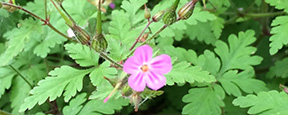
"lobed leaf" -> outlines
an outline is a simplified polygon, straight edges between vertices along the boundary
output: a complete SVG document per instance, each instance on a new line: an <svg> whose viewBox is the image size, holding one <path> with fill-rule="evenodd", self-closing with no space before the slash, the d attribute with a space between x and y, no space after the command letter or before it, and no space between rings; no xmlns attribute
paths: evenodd
<svg viewBox="0 0 288 115"><path fill-rule="evenodd" d="M288 13L288 1L286 0L265 0L265 2L266 2L272 6L275 6L275 8L280 10L284 9L284 11Z"/></svg>
<svg viewBox="0 0 288 115"><path fill-rule="evenodd" d="M282 78L288 78L288 70L287 72L288 64L288 58L284 58L284 59L277 61L276 61L274 66L270 67L269 72L265 75L269 78L279 77Z"/></svg>
<svg viewBox="0 0 288 115"><path fill-rule="evenodd" d="M105 62L100 65L100 66L95 68L89 75L91 81L94 86L100 86L107 83L109 81L104 78L105 77L106 77L110 79L111 78L115 78L117 73L119 72L114 68L110 67L110 63L107 61L105 61Z"/></svg>
<svg viewBox="0 0 288 115"><path fill-rule="evenodd" d="M247 93L257 93L261 91L265 91L268 89L265 87L265 83L263 81L259 80L253 78L254 74L253 70L246 70L240 73L239 73L236 71L231 70L225 73L218 79L226 93L229 95L232 95L238 97L242 95L240 89Z"/></svg>
<svg viewBox="0 0 288 115"><path fill-rule="evenodd" d="M57 68L50 72L48 74L54 77L47 77L43 80L39 81L38 86L34 87L30 92L31 96L27 97L24 102L21 106L19 111L22 112L26 110L26 109L30 109L34 107L36 103L41 104L43 104L49 97L49 101L53 101L54 100L58 97L62 95L63 91L64 100L67 102L68 100L72 98L72 96L76 95L76 92L82 90L83 85L82 83L83 77L91 71L90 69L86 70L78 70L68 66L62 66L61 68Z"/></svg>
<svg viewBox="0 0 288 115"><path fill-rule="evenodd" d="M174 64L172 69L169 73L165 75L167 79L167 85L174 85L174 81L176 83L183 83L187 82L192 83L196 82L207 83L215 82L216 81L215 77L209 74L209 72L205 71L203 71L201 67L197 66L190 66L192 65L186 62L183 61L176 64Z"/></svg>
<svg viewBox="0 0 288 115"><path fill-rule="evenodd" d="M70 101L68 106L65 106L63 109L63 115L77 115L83 107L82 103L83 104L87 99L86 98L86 93L84 93L77 95L74 99L70 99L72 100Z"/></svg>
<svg viewBox="0 0 288 115"><path fill-rule="evenodd" d="M271 25L272 26L274 26L271 31L271 34L273 34L270 38L269 40L271 41L270 45L268 46L270 46L270 50L269 51L271 55L273 55L277 53L283 46L288 44L288 37L287 39L288 33L286 32L286 28L288 28L288 16L280 16L276 17L276 19L274 19Z"/></svg>
<svg viewBox="0 0 288 115"><path fill-rule="evenodd" d="M93 50L87 46L77 43L75 44L76 43L70 43L72 44L67 44L64 46L67 51L68 52L70 57L76 61L80 66L84 67L93 66L97 66L98 64L99 57L98 53L97 53Z"/></svg>
<svg viewBox="0 0 288 115"><path fill-rule="evenodd" d="M127 106L129 103L130 102L126 99L121 98L117 99L110 99L105 103L104 104L103 100L99 100L95 99L96 100L90 100L82 109L79 114L80 115L96 115L107 114L111 114L115 113L115 110L119 110L123 107L121 106Z"/></svg>
<svg viewBox="0 0 288 115"><path fill-rule="evenodd" d="M288 114L288 107L287 105L288 101L288 97L287 93L283 92L279 92L274 90L267 92L260 92L256 95L252 95L252 94L245 96L241 96L233 100L233 104L236 106L240 106L242 108L248 108L249 106L248 114L252 114L271 115L283 115Z"/></svg>
<svg viewBox="0 0 288 115"><path fill-rule="evenodd" d="M183 102L188 103L188 104L184 106L182 113L182 114L197 115L220 115L221 113L221 107L224 107L224 103L223 100L225 96L225 94L222 88L218 85L213 85L213 87L195 88L190 89L188 94L185 95L182 99Z"/></svg>

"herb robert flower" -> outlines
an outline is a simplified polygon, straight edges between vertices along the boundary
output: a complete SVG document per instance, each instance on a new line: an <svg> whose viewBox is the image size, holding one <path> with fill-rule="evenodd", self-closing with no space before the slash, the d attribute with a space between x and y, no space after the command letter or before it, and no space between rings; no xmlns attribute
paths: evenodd
<svg viewBox="0 0 288 115"><path fill-rule="evenodd" d="M160 55L152 59L153 51L151 47L147 45L144 45L137 48L132 57L128 58L124 64L123 69L126 73L131 74L129 78L128 79L128 83L131 88L136 91L139 92L143 91L145 89L146 85L150 88L154 90L157 90L163 87L166 83L166 77L162 74L166 74L170 72L172 68L171 59L171 57L165 54Z"/></svg>

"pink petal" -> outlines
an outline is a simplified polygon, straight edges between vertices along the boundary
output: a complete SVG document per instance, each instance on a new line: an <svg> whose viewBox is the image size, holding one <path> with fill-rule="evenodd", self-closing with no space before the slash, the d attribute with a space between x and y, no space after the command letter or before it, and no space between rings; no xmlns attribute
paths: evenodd
<svg viewBox="0 0 288 115"><path fill-rule="evenodd" d="M138 47L134 53L135 58L137 58L140 63L145 64L149 62L152 58L153 53L153 49L148 45L145 45Z"/></svg>
<svg viewBox="0 0 288 115"><path fill-rule="evenodd" d="M145 75L141 72L137 72L139 73L131 74L130 77L128 79L128 83L130 87L134 90L138 92L144 91L146 85L145 80L143 77L145 77L142 75Z"/></svg>
<svg viewBox="0 0 288 115"><path fill-rule="evenodd" d="M160 55L152 59L152 61L150 63L150 71L152 71L156 73L162 74L166 74L170 72L172 68L171 57L169 55L163 54L161 55Z"/></svg>
<svg viewBox="0 0 288 115"><path fill-rule="evenodd" d="M126 73L133 74L138 72L142 70L140 68L142 67L142 63L138 61L138 60L135 56L131 56L133 57L128 58L125 62L123 66L123 69Z"/></svg>
<svg viewBox="0 0 288 115"><path fill-rule="evenodd" d="M154 90L157 90L163 87L166 83L166 77L160 74L152 72L151 70L150 72L148 72L147 76L144 76L148 87Z"/></svg>

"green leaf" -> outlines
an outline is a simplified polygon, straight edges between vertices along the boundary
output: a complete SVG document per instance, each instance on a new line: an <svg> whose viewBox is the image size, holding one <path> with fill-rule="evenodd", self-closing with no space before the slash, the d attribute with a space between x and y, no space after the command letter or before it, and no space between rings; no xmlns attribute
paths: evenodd
<svg viewBox="0 0 288 115"><path fill-rule="evenodd" d="M13 78L16 73L17 72L15 72L9 68L5 67L0 67L0 99L1 97L5 92L5 90L10 88L12 81Z"/></svg>
<svg viewBox="0 0 288 115"><path fill-rule="evenodd" d="M97 17L97 7L88 2L84 0L64 0L66 1L62 3L64 8L66 9L71 16L76 22L78 24L83 27L83 26L87 24L88 20L92 18ZM75 9L76 8L78 9Z"/></svg>
<svg viewBox="0 0 288 115"><path fill-rule="evenodd" d="M220 115L221 113L221 107L224 107L224 103L223 100L225 96L225 94L222 88L218 85L213 85L213 88L209 87L199 88L194 88L190 89L188 94L185 95L182 99L183 102L188 103L188 104L184 106L182 113L182 114L197 115Z"/></svg>
<svg viewBox="0 0 288 115"><path fill-rule="evenodd" d="M192 83L196 82L200 82L209 83L214 82L216 81L215 77L209 74L209 72L205 71L203 71L201 67L197 66L191 66L191 64L183 61L183 62L178 63L173 65L172 71L165 75L167 79L167 83L166 84L170 85L174 85L174 82L179 84L187 82Z"/></svg>
<svg viewBox="0 0 288 115"><path fill-rule="evenodd" d="M53 77L47 77L43 80L39 81L38 86L34 87L30 92L32 95L26 98L19 111L22 112L33 107L38 103L39 105L42 104L49 98L50 101L52 101L63 94L65 102L70 101L68 100L72 98L72 96L76 95L77 91L81 91L83 86L82 81L84 76L90 72L91 72L91 69L85 70L78 70L68 66L62 66L61 68L57 68L50 72L48 73Z"/></svg>
<svg viewBox="0 0 288 115"><path fill-rule="evenodd" d="M266 86L265 88L265 84L263 81L259 80L253 78L254 74L254 71L252 70L246 70L240 73L239 73L236 71L231 70L225 73L219 78L219 82L220 82L223 88L228 95L232 95L237 97L242 95L240 89L247 93L258 93L258 92L267 90Z"/></svg>
<svg viewBox="0 0 288 115"><path fill-rule="evenodd" d="M270 38L269 40L271 41L270 46L271 47L270 50L270 54L273 55L277 53L279 49L280 50L283 46L283 45L287 45L288 43L288 37L287 39L288 33L287 34L286 30L288 27L288 16L279 16L274 20L273 21L271 25L272 26L274 26L271 31L271 34L273 34Z"/></svg>
<svg viewBox="0 0 288 115"><path fill-rule="evenodd" d="M161 52L162 51L166 54L167 54L172 57L177 57L177 61L187 61L193 63L197 61L197 55L195 51L190 49L188 50L185 49L180 47L168 46L164 46L166 47L161 48Z"/></svg>
<svg viewBox="0 0 288 115"><path fill-rule="evenodd" d="M214 33L213 32L213 27L211 27L210 22L204 22L206 23L200 22L196 23L198 24L192 25L187 26L186 33L189 37L192 40L196 39L202 42L203 40L206 44L210 44L214 45L217 40L217 39Z"/></svg>
<svg viewBox="0 0 288 115"><path fill-rule="evenodd" d="M288 1L286 0L265 0L265 2L266 2L272 6L275 6L275 8L280 10L284 9L284 11L288 13Z"/></svg>
<svg viewBox="0 0 288 115"><path fill-rule="evenodd" d="M271 115L284 115L288 114L288 107L287 105L288 101L288 97L287 93L283 92L279 92L274 90L267 92L261 92L256 95L251 95L243 96L239 97L234 100L233 99L233 104L242 108L246 108L249 107L248 114L252 114Z"/></svg>
<svg viewBox="0 0 288 115"><path fill-rule="evenodd" d="M131 47L134 42L139 34L140 34L139 30L135 29L131 29L132 26L131 25L126 17L130 16L123 11L113 10L112 15L112 21L108 24L110 24L108 29L111 34L111 35L107 36L113 38L120 41L122 43L122 47Z"/></svg>
<svg viewBox="0 0 288 115"><path fill-rule="evenodd" d="M0 56L1 63L0 66L8 65L11 61L16 56L24 49L25 45L32 35L38 33L38 34L42 32L41 25L42 24L38 21L35 21L31 18L25 20L20 22L23 26L19 28L15 28L12 30L5 33L4 36L5 37L8 39L9 39L8 45L9 45L5 52Z"/></svg>
<svg viewBox="0 0 288 115"><path fill-rule="evenodd" d="M217 76L217 72L218 73L221 66L221 63L218 57L216 57L214 53L208 50L205 50L203 54L199 56L197 61L196 61L195 65L200 66L205 70L209 71L209 73L210 71L212 75Z"/></svg>
<svg viewBox="0 0 288 115"><path fill-rule="evenodd" d="M69 105L64 107L63 110L63 115L77 115L82 108L84 106L82 105L86 100L86 93L83 93L76 96L76 97L69 102Z"/></svg>
<svg viewBox="0 0 288 115"><path fill-rule="evenodd" d="M13 108L12 113L14 115L15 115L19 114L19 110L21 105L24 101L25 98L29 96L29 92L31 89L29 85L19 76L15 76L17 77L13 80L13 83L11 91L10 99L11 103L11 107Z"/></svg>
<svg viewBox="0 0 288 115"><path fill-rule="evenodd" d="M282 78L288 78L288 70L287 72L288 64L288 58L284 58L283 60L276 61L274 66L270 67L269 71L266 76L269 78L279 77Z"/></svg>
<svg viewBox="0 0 288 115"><path fill-rule="evenodd" d="M106 39L109 44L109 48L108 46L109 52L109 56L116 61L120 62L120 61L125 59L129 53L129 52L128 48L120 44L122 43L118 40L116 40L110 37L107 37Z"/></svg>
<svg viewBox="0 0 288 115"><path fill-rule="evenodd" d="M202 22L202 23L214 20L218 19L217 18L215 15L207 11L201 10L201 7L195 7L192 15L190 18L184 21L186 23L189 25L195 25L199 23L197 22Z"/></svg>
<svg viewBox="0 0 288 115"><path fill-rule="evenodd" d="M93 50L87 46L77 43L78 44L72 43L70 44L66 44L65 47L68 52L70 57L76 61L80 66L84 67L93 66L97 66L98 64L99 57L98 53L97 53Z"/></svg>
<svg viewBox="0 0 288 115"><path fill-rule="evenodd" d="M213 32L213 33L217 40L221 35L223 27L224 29L224 24L225 20L219 17L216 18L218 19L211 21L210 26L211 24L211 29Z"/></svg>
<svg viewBox="0 0 288 115"><path fill-rule="evenodd" d="M96 115L107 114L111 114L115 113L115 110L119 110L123 107L121 106L127 106L129 104L129 100L121 98L120 98L116 100L114 99L110 99L105 103L103 103L103 100L97 100L97 99L89 101L82 109L79 114L80 115Z"/></svg>
<svg viewBox="0 0 288 115"><path fill-rule="evenodd" d="M100 86L107 83L104 82L109 82L103 77L106 77L110 79L111 78L115 78L117 73L118 73L116 69L115 68L111 68L110 65L111 64L107 61L105 61L105 62L100 65L100 66L96 68L91 72L89 76L93 85L96 86Z"/></svg>
<svg viewBox="0 0 288 115"><path fill-rule="evenodd" d="M104 82L100 85L96 87L98 88L94 91L92 93L89 97L89 99L92 99L103 100L111 93L114 88L111 84L112 83L106 82ZM117 99L121 97L122 97L122 95L120 91L118 90L116 90L110 98L111 99Z"/></svg>
<svg viewBox="0 0 288 115"><path fill-rule="evenodd" d="M240 32L238 36L231 34L228 39L229 44L229 48L227 44L221 41L217 41L215 45L216 45L215 51L219 56L222 62L222 66L219 72L219 75L221 75L227 71L227 70L236 69L240 69L245 70L254 68L251 66L254 65L258 65L264 59L259 56L250 56L255 53L257 49L254 47L248 46L251 45L254 41L255 43L256 38L254 37L255 33L253 30L248 30L245 32Z"/></svg>
<svg viewBox="0 0 288 115"><path fill-rule="evenodd" d="M126 11L129 16L129 20L131 25L134 25L138 23L144 19L143 16L144 18L144 13L142 9L141 12L137 12L141 6L142 7L147 1L148 0L124 0L122 3L121 8L122 8Z"/></svg>

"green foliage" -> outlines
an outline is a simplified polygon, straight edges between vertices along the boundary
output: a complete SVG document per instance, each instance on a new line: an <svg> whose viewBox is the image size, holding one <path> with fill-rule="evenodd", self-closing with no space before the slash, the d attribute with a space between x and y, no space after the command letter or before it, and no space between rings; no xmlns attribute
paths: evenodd
<svg viewBox="0 0 288 115"><path fill-rule="evenodd" d="M63 114L66 115L77 115L82 108L84 106L82 105L86 100L86 98L85 98L87 94L86 93L82 93L82 94L77 95L77 97L76 97L69 102L69 106L65 106L63 109Z"/></svg>
<svg viewBox="0 0 288 115"><path fill-rule="evenodd" d="M115 78L117 73L118 73L116 69L114 68L110 68L110 64L109 62L105 62L103 63L98 67L94 68L94 69L89 75L90 78L93 85L96 86L100 86L106 83L103 82L109 82L103 77L109 78L107 79Z"/></svg>
<svg viewBox="0 0 288 115"><path fill-rule="evenodd" d="M83 67L92 66L96 66L98 65L99 55L94 51L90 48L86 46L82 45L78 43L76 44L72 43L70 44L66 44L65 47L71 58L75 60L79 65Z"/></svg>
<svg viewBox="0 0 288 115"><path fill-rule="evenodd" d="M50 102L56 99L57 97L61 96L64 91L63 97L64 95L64 99L66 102L69 101L72 96L76 95L76 92L81 90L83 86L82 81L83 77L91 71L90 69L86 70L79 70L72 68L68 66L62 66L61 68L57 68L49 73L52 77L47 77L43 80L41 80L38 84L39 86L34 87L30 92L32 95L26 98L19 111L23 112L27 109L30 109L35 106L36 103L41 104L42 104L49 98Z"/></svg>
<svg viewBox="0 0 288 115"><path fill-rule="evenodd" d="M225 98L225 94L222 88L218 85L213 85L212 87L196 88L194 88L190 89L188 94L183 97L182 101L190 104L185 105L185 107L183 109L182 114L197 115L195 114L204 115L220 115L221 113L221 107L225 106L224 105L224 102L221 100Z"/></svg>
<svg viewBox="0 0 288 115"><path fill-rule="evenodd" d="M287 45L288 43L287 32L285 31L288 26L288 16L279 16L274 20L273 21L271 25L272 26L274 26L271 31L272 34L275 34L270 37L271 44L270 42L270 54L273 55L277 53L279 49L280 50L283 46L283 45Z"/></svg>
<svg viewBox="0 0 288 115"><path fill-rule="evenodd" d="M83 110L81 110L79 115L100 115L101 113L106 114L111 114L115 113L115 110L119 110L124 106L128 105L129 101L125 99L121 98L117 99L110 99L106 102L108 103L103 103L103 100L92 100L87 103L82 109Z"/></svg>
<svg viewBox="0 0 288 115"><path fill-rule="evenodd" d="M288 1L286 0L266 0L264 1L268 3L272 6L276 6L274 7L281 10L284 9L284 11L288 13Z"/></svg>
<svg viewBox="0 0 288 115"><path fill-rule="evenodd" d="M184 62L180 62L178 63L173 65L171 72L164 76L168 77L167 78L167 82L166 84L170 85L174 85L174 81L176 83L183 83L187 82L192 83L196 81L196 82L200 82L209 83L214 82L216 81L214 76L208 74L210 73L206 71L204 71L200 68L202 67L196 66L194 67L189 64L190 63Z"/></svg>
<svg viewBox="0 0 288 115"><path fill-rule="evenodd" d="M219 82L220 82L223 88L228 95L232 95L237 97L241 96L242 93L241 93L240 89L247 93L257 93L261 91L267 90L265 86L265 83L259 80L254 79L253 76L254 74L252 70L246 70L240 73L239 73L236 71L231 70L231 71L226 72L220 79L219 77Z"/></svg>
<svg viewBox="0 0 288 115"><path fill-rule="evenodd" d="M141 6L142 7L147 1L148 0L124 0L122 3L121 8L123 8L129 16L129 21L132 26L133 26L138 23L144 19L143 16L143 11L142 9L140 13L140 11L138 12L137 12Z"/></svg>
<svg viewBox="0 0 288 115"><path fill-rule="evenodd" d="M225 43L221 41L217 41L215 45L216 45L216 49L215 50L216 54L218 54L222 62L222 66L219 72L220 75L224 73L228 70L235 69L241 69L243 70L252 69L252 65L256 65L260 64L263 59L261 57L257 56L251 56L251 54L255 53L257 49L254 47L248 46L251 45L254 41L255 43L256 38L254 37L255 33L255 32L251 30L247 30L249 31L239 33L238 37L235 35L230 35L228 39L229 44L229 48Z"/></svg>
<svg viewBox="0 0 288 115"><path fill-rule="evenodd" d="M10 68L6 67L0 67L0 99L3 94L4 94L5 90L10 88L11 86L12 80L15 74Z"/></svg>
<svg viewBox="0 0 288 115"><path fill-rule="evenodd" d="M283 115L288 114L287 109L288 96L287 93L283 92L280 92L272 90L273 91L265 92L259 92L256 97L256 95L249 94L251 95L243 96L239 97L233 101L233 104L242 108L246 108L249 107L248 113L251 114L271 115Z"/></svg>
<svg viewBox="0 0 288 115"><path fill-rule="evenodd" d="M0 60L2 60L1 64L0 65L1 66L9 65L15 56L16 56L23 50L25 46L28 42L31 37L32 36L42 31L39 21L35 21L31 18L19 22L21 23L19 24L23 24L23 26L19 28L15 28L12 30L5 33L4 35L9 41L8 43L9 45L5 52L0 56ZM22 36L19 36L20 35Z"/></svg>
<svg viewBox="0 0 288 115"><path fill-rule="evenodd" d="M288 58L284 58L283 60L276 61L274 66L270 67L269 72L266 74L268 78L280 77L281 78L287 78L288 76L287 67L288 69Z"/></svg>

